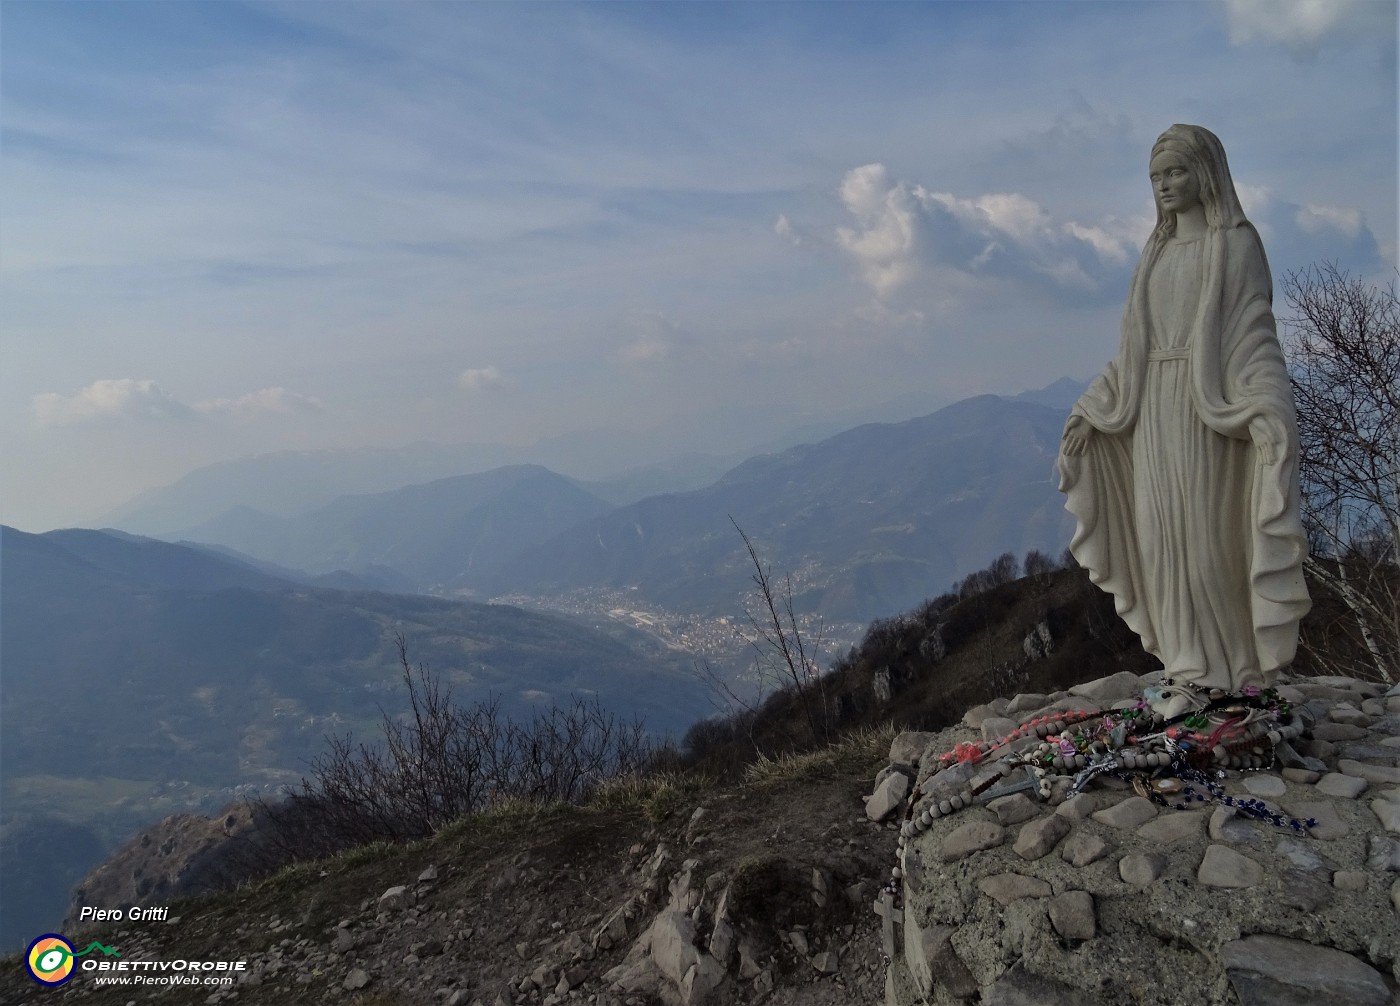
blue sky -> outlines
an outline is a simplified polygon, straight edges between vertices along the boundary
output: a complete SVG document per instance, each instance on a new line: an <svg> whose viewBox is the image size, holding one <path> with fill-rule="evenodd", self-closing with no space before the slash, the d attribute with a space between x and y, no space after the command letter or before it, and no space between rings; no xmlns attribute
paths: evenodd
<svg viewBox="0 0 1400 1006"><path fill-rule="evenodd" d="M33 530L88 521L138 492L211 462L267 451L440 441L521 444L586 430L653 432L659 450L743 450L789 428L900 398L932 407L976 392L1010 392L1096 372L1115 349L1123 294L1152 214L1145 164L1152 139L1171 122L1200 122L1222 137L1248 212L1263 232L1275 275L1327 258L1373 281L1390 282L1397 262L1396 5L1382 2L745 4L5 2L0 7L0 341L0 520Z"/></svg>

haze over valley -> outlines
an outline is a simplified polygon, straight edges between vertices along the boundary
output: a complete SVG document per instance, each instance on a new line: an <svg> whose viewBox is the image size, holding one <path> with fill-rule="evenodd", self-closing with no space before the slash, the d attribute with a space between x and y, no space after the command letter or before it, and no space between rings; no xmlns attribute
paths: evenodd
<svg viewBox="0 0 1400 1006"><path fill-rule="evenodd" d="M412 660L438 672L463 704L497 698L517 718L582 695L672 737L726 705L701 665L740 695L755 697L775 684L755 678L746 612L756 610L751 563L736 526L743 527L786 592L823 665L848 650L872 618L916 605L1001 551L1052 550L1065 538L1065 517L1049 474L1064 413L1080 386L1062 381L1013 400L984 395L902 423L870 424L738 464L707 486L614 506L582 484L537 465L514 465L381 492L341 496L294 516L278 517L238 505L163 542L115 528L31 534L4 528L3 658L6 684L0 727L9 863L44 848L55 861L47 886L15 873L5 935L16 939L62 900L67 886L134 828L173 810L216 811L230 801L294 784L331 734L374 735L381 709L394 715L405 699L394 641L402 635ZM323 457L275 458L283 495L308 494L329 468ZM173 512L157 491L132 514ZM189 507L197 474L171 490Z"/></svg>

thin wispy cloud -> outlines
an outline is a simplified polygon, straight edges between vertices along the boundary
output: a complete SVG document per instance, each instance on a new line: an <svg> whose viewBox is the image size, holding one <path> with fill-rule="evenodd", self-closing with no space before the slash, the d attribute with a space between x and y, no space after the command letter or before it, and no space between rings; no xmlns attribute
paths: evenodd
<svg viewBox="0 0 1400 1006"><path fill-rule="evenodd" d="M463 371L458 375L457 384L461 390L469 392L477 392L498 390L506 386L506 378L498 367L493 365L477 368L469 368Z"/></svg>
<svg viewBox="0 0 1400 1006"><path fill-rule="evenodd" d="M625 342L618 351L618 360L627 367L640 368L653 367L669 363L693 362L698 347L696 337L682 325L658 311L639 311L631 312L623 326Z"/></svg>
<svg viewBox="0 0 1400 1006"><path fill-rule="evenodd" d="M243 419L254 419L266 416L285 416L315 414L324 412L324 404L315 397L297 393L278 386L260 389L234 398L220 398L196 402L193 407L196 412L215 415L224 414Z"/></svg>
<svg viewBox="0 0 1400 1006"><path fill-rule="evenodd" d="M1279 44L1301 56L1310 56L1330 42L1361 38L1377 31L1394 31L1393 4L1371 0L1225 0L1230 42L1236 46L1254 43Z"/></svg>
<svg viewBox="0 0 1400 1006"><path fill-rule="evenodd" d="M1395 6L1384 2L1258 3L644 4L311 3L7 5L0 41L1 297L0 444L29 477L0 484L5 515L33 529L85 518L68 486L106 486L111 499L83 496L94 512L203 464L247 453L468 438L518 445L593 429L672 428L675 416L725 414L727 426L689 426L692 447L739 452L770 438L768 417L851 411L926 390L1009 391L1097 371L1114 341L1123 292L1153 213L1145 166L1152 139L1172 121L1201 122L1222 136L1277 275L1329 256L1367 278L1387 278L1397 260Z"/></svg>
<svg viewBox="0 0 1400 1006"><path fill-rule="evenodd" d="M122 421L158 421L188 419L193 411L186 405L178 401L151 379L118 378L97 380L73 394L46 392L34 395L32 401L35 418L40 426L55 427Z"/></svg>
<svg viewBox="0 0 1400 1006"><path fill-rule="evenodd" d="M133 421L144 422L182 422L198 417L230 417L241 420L314 414L324 411L324 404L314 397L290 391L280 386L264 388L231 398L207 399L188 404L178 399L151 379L118 378L97 380L71 394L44 392L32 397L34 419L40 427L103 425Z"/></svg>

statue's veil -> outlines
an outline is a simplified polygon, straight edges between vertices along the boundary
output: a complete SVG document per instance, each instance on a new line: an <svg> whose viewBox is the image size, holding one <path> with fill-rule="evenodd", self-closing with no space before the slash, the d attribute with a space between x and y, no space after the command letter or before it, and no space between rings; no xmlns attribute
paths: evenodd
<svg viewBox="0 0 1400 1006"><path fill-rule="evenodd" d="M1207 226L1213 230L1226 230L1244 226L1253 233L1268 274L1267 258L1257 232L1246 216L1234 185L1223 145L1213 132L1198 125L1174 124L1161 134L1154 144L1150 155L1153 159L1164 150L1179 154L1186 159L1195 171L1200 184L1200 197L1205 212ZM1164 211L1158 206L1157 221L1149 243L1150 251L1174 235L1176 226L1176 214ZM1155 259L1155 254L1144 258ZM1271 276L1269 286L1272 294Z"/></svg>

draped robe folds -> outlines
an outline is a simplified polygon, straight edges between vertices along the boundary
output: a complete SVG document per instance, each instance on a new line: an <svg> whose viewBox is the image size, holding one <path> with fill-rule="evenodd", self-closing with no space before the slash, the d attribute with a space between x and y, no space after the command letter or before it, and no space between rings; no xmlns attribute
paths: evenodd
<svg viewBox="0 0 1400 1006"><path fill-rule="evenodd" d="M1060 488L1077 523L1070 549L1094 582L1113 595L1116 609L1172 678L1234 691L1251 684L1267 684L1295 655L1299 622L1310 606L1301 568L1308 547L1299 516L1298 443L1294 405L1271 309L1271 286L1262 246L1252 225L1212 228L1195 240L1150 240L1132 281L1118 354L1071 410L1094 428L1083 455L1059 457ZM1277 449L1267 463L1251 439L1251 423L1262 426Z"/></svg>

